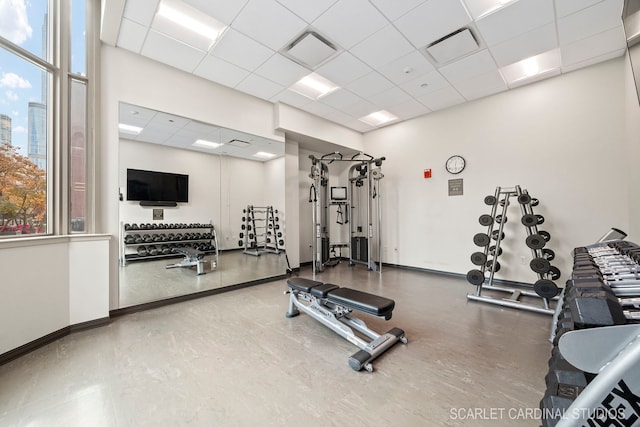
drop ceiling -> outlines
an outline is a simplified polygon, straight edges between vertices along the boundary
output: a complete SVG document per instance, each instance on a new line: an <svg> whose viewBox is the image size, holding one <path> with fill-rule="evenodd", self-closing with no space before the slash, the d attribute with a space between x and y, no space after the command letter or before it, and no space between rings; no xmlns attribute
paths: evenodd
<svg viewBox="0 0 640 427"><path fill-rule="evenodd" d="M228 26L221 38L207 50L189 45L189 41L168 36L152 27L160 0L126 0L120 23L117 46L273 103L282 102L360 132L376 129L358 119L383 109L397 116L395 123L575 70L624 55L626 47L621 15L624 0L257 0L181 0L208 17L212 17ZM312 71L339 85L339 89L314 101L288 88ZM288 48L307 33L315 35L291 52ZM331 49L318 45L318 40L326 41Z"/></svg>
<svg viewBox="0 0 640 427"><path fill-rule="evenodd" d="M121 139L157 144L176 148L202 152L208 154L236 157L261 162L278 158L284 156L284 143L258 136L201 122L187 118L139 106L121 102L119 106L119 123L140 128L139 134L120 130L119 135ZM198 139L221 145L212 149L193 145ZM274 155L267 158L255 155L260 152Z"/></svg>

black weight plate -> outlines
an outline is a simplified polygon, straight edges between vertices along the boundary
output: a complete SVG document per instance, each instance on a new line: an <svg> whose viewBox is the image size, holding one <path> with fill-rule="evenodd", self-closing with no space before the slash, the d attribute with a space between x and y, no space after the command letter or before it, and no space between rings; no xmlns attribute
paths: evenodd
<svg viewBox="0 0 640 427"><path fill-rule="evenodd" d="M542 255L546 260L551 261L555 258L555 253L553 250L546 248L542 250Z"/></svg>
<svg viewBox="0 0 640 427"><path fill-rule="evenodd" d="M551 266L548 260L547 260L543 258L533 258L530 263L530 267L534 272L539 273L547 273L549 270Z"/></svg>
<svg viewBox="0 0 640 427"><path fill-rule="evenodd" d="M493 265L493 259L488 259L485 265L490 272ZM501 267L500 263L497 261L496 260L495 266L495 270L493 270L495 274L496 273L499 272Z"/></svg>
<svg viewBox="0 0 640 427"><path fill-rule="evenodd" d="M241 248L244 244L242 240L239 240L238 243Z"/></svg>
<svg viewBox="0 0 640 427"><path fill-rule="evenodd" d="M545 298L553 298L559 293L559 289L555 283L550 280L546 279L542 279L534 282L534 290L540 297Z"/></svg>
<svg viewBox="0 0 640 427"><path fill-rule="evenodd" d="M496 246L494 245L495 246L490 246L489 251L490 254L495 257L496 255ZM498 256L502 255L503 251L504 250L500 247L498 250L497 256Z"/></svg>
<svg viewBox="0 0 640 427"><path fill-rule="evenodd" d="M126 231L130 230L131 226L131 225L127 223L125 224L124 225L124 230Z"/></svg>
<svg viewBox="0 0 640 427"><path fill-rule="evenodd" d="M484 198L484 203L489 206L494 205L496 204L497 200L495 196L489 195Z"/></svg>
<svg viewBox="0 0 640 427"><path fill-rule="evenodd" d="M525 214L521 219L522 224L528 227L532 227L538 224L538 219L536 215L530 214Z"/></svg>
<svg viewBox="0 0 640 427"><path fill-rule="evenodd" d="M532 198L531 201L531 206L538 206L539 202L540 201L536 198Z"/></svg>
<svg viewBox="0 0 640 427"><path fill-rule="evenodd" d="M475 265L480 266L485 264L487 259L486 255L482 252L474 252L471 256L471 262Z"/></svg>
<svg viewBox="0 0 640 427"><path fill-rule="evenodd" d="M490 242L489 236L485 233L476 233L478 234L474 235L473 240L474 244L475 244L480 247L484 247L488 245Z"/></svg>
<svg viewBox="0 0 640 427"><path fill-rule="evenodd" d="M477 286L483 284L485 280L484 274L480 270L474 269L475 270L470 270L467 274L467 280L473 285Z"/></svg>
<svg viewBox="0 0 640 427"><path fill-rule="evenodd" d="M490 226L494 221L492 216L487 214L484 214L479 217L479 221L480 225L485 226Z"/></svg>
<svg viewBox="0 0 640 427"><path fill-rule="evenodd" d="M550 240L551 236L549 232L545 231L538 231L538 233L547 243Z"/></svg>
<svg viewBox="0 0 640 427"><path fill-rule="evenodd" d="M504 222L505 224L507 221L507 217L504 217L504 221L502 215L498 215L497 217L496 215L496 222L499 224Z"/></svg>
<svg viewBox="0 0 640 427"><path fill-rule="evenodd" d="M534 249L541 249L545 246L546 242L544 238L539 234L532 234L526 238L526 244L529 248Z"/></svg>
<svg viewBox="0 0 640 427"><path fill-rule="evenodd" d="M544 223L545 219L543 215L538 215L540 214L536 215L534 216L536 216L538 221L537 224L540 225Z"/></svg>
<svg viewBox="0 0 640 427"><path fill-rule="evenodd" d="M521 204L526 204L531 202L531 197L527 194L522 194L518 196L518 202Z"/></svg>
<svg viewBox="0 0 640 427"><path fill-rule="evenodd" d="M558 267L552 266L551 266L548 272L548 273L550 276L551 280L557 280L561 277L561 273Z"/></svg>

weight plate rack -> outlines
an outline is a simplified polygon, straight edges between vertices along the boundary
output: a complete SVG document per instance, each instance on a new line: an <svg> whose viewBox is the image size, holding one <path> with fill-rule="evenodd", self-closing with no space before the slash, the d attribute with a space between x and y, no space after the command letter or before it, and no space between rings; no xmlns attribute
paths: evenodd
<svg viewBox="0 0 640 427"><path fill-rule="evenodd" d="M255 256L260 256L262 252L267 252L279 254L284 247L283 229L281 226L280 216L283 214L271 206L258 206L248 205L243 211L242 221L238 244L243 248L243 253Z"/></svg>
<svg viewBox="0 0 640 427"><path fill-rule="evenodd" d="M479 216L479 224L488 228L485 233L476 233L473 238L474 244L482 249L471 254L471 262L477 267L467 272L467 280L477 288L475 294L468 294L467 299L552 315L554 311L549 304L550 300L555 300L560 291L554 280L560 279L561 271L549 262L555 258L554 251L545 247L551 237L550 233L538 229L538 225L544 224L544 216L534 214L533 208L539 204L538 199L533 198L517 184L514 188L497 187L494 194L484 197L484 204L491 207L491 213ZM520 222L525 228L527 236L524 243L531 250L532 256L530 267L538 276L538 280L531 285L533 290L494 285L494 275L502 268L498 258L503 254L501 243L505 237L504 226L508 219L507 212L511 202L511 198L515 198L520 207L521 215ZM483 289L511 294L509 298L496 298L482 294ZM531 297L542 300L542 306L521 301L521 297Z"/></svg>
<svg viewBox="0 0 640 427"><path fill-rule="evenodd" d="M213 254L216 266L218 262L218 245L215 227L210 223L136 223L127 223L121 222L120 239L120 260L123 267L129 262L136 261L180 257L184 255L175 253L173 249L184 247L196 249L207 254Z"/></svg>
<svg viewBox="0 0 640 427"><path fill-rule="evenodd" d="M540 403L542 426L547 427L602 426L640 426L640 307L640 248L637 244L620 240L613 240L573 249L573 272L561 294L554 316L550 339L553 344L548 372L545 378L546 391Z"/></svg>

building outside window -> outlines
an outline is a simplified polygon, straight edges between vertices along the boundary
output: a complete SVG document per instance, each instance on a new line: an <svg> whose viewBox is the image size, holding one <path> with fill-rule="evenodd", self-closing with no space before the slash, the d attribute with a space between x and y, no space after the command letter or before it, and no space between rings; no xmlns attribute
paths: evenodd
<svg viewBox="0 0 640 427"><path fill-rule="evenodd" d="M88 89L90 83L87 74L87 4L92 0L13 0L0 2L0 68L0 238L39 234L62 234L87 231L87 204L86 189L88 141L87 129ZM59 52L53 52L53 46L59 46ZM67 188L66 192L56 191L60 188Z"/></svg>

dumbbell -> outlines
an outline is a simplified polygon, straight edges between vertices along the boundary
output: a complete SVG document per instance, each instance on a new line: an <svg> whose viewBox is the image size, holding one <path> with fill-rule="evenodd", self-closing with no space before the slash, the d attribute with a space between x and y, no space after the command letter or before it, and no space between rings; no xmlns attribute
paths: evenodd
<svg viewBox="0 0 640 427"><path fill-rule="evenodd" d="M281 247L282 246L284 245L284 240L280 239L279 241L278 239L278 243Z"/></svg>
<svg viewBox="0 0 640 427"><path fill-rule="evenodd" d="M475 265L480 266L484 265L487 261L487 256L482 252L474 252L471 256L471 262Z"/></svg>
<svg viewBox="0 0 640 427"><path fill-rule="evenodd" d="M171 253L171 249L170 246L166 245L162 245L160 249L162 253L162 254L166 255Z"/></svg>
<svg viewBox="0 0 640 427"><path fill-rule="evenodd" d="M493 245L489 247L489 254L490 254L495 257L496 257L496 247L497 246ZM498 248L497 256L498 256L502 255L503 251L502 247Z"/></svg>
<svg viewBox="0 0 640 427"><path fill-rule="evenodd" d="M134 243L143 243L143 239L141 235L139 234L133 234Z"/></svg>
<svg viewBox="0 0 640 427"><path fill-rule="evenodd" d="M495 196L489 195L484 198L484 203L487 205L491 206L496 204L497 200Z"/></svg>
<svg viewBox="0 0 640 427"><path fill-rule="evenodd" d="M130 224L126 223L124 225L124 230L126 231L130 230L131 226Z"/></svg>
<svg viewBox="0 0 640 427"><path fill-rule="evenodd" d="M238 241L239 246L242 246L240 247L244 246L244 242L241 240Z"/></svg>
<svg viewBox="0 0 640 427"><path fill-rule="evenodd" d="M154 245L149 245L147 248L148 254L151 256L156 256L158 253L158 248Z"/></svg>
<svg viewBox="0 0 640 427"><path fill-rule="evenodd" d="M526 204L530 203L532 207L533 206L537 206L539 204L539 200L535 198L531 198L528 194L522 194L518 196L518 202L521 204Z"/></svg>
<svg viewBox="0 0 640 427"><path fill-rule="evenodd" d="M244 238L244 233L242 232L239 233L239 237L240 239Z"/></svg>
<svg viewBox="0 0 640 427"><path fill-rule="evenodd" d="M135 237L132 235L126 235L124 239L125 244L131 244L135 243Z"/></svg>
<svg viewBox="0 0 640 427"><path fill-rule="evenodd" d="M148 255L148 252L146 247L144 246L138 246L138 248L136 249L138 256L139 256L143 257Z"/></svg>
<svg viewBox="0 0 640 427"><path fill-rule="evenodd" d="M508 222L507 221L507 217L504 217L504 220L502 215L497 215L496 218L496 222L499 224Z"/></svg>
<svg viewBox="0 0 640 427"><path fill-rule="evenodd" d="M493 240L501 240L505 238L505 234L503 231L501 234L499 230L493 230L492 235L493 236L491 236Z"/></svg>
<svg viewBox="0 0 640 427"><path fill-rule="evenodd" d="M544 258L538 257L533 259L530 262L530 267L534 272L543 274L549 272L551 266L548 260Z"/></svg>
<svg viewBox="0 0 640 427"><path fill-rule="evenodd" d="M144 242L147 243L153 242L153 236L149 234L145 234L142 239L143 239Z"/></svg>
<svg viewBox="0 0 640 427"><path fill-rule="evenodd" d="M553 281L546 279L540 279L534 283L533 287L536 294L543 298L547 298L547 299L555 297L559 293L560 289L558 287Z"/></svg>
<svg viewBox="0 0 640 427"><path fill-rule="evenodd" d="M490 240L489 236L485 233L477 233L473 238L473 242L478 246L483 247L488 246L490 242Z"/></svg>
<svg viewBox="0 0 640 427"><path fill-rule="evenodd" d="M485 277L482 271L475 269L473 269L468 272L466 277L469 283L476 286L483 284L485 280Z"/></svg>
<svg viewBox="0 0 640 427"><path fill-rule="evenodd" d="M487 271L492 271L491 269L494 267L493 264L494 263L493 259L488 259L485 264L485 266L487 269ZM500 263L497 260L495 263L495 267L493 271L494 273L500 272L499 271L501 267Z"/></svg>
<svg viewBox="0 0 640 427"><path fill-rule="evenodd" d="M542 248L542 257L546 259L548 261L552 261L554 258L555 260L555 252L552 250L548 248L544 248L543 250Z"/></svg>
<svg viewBox="0 0 640 427"><path fill-rule="evenodd" d="M492 223L493 225L494 220L492 216L487 214L484 214L479 217L479 221L480 225L485 226L490 226Z"/></svg>
<svg viewBox="0 0 640 427"><path fill-rule="evenodd" d="M532 227L544 223L544 217L541 215L529 214L525 214L521 219L522 224L528 227Z"/></svg>
<svg viewBox="0 0 640 427"><path fill-rule="evenodd" d="M532 234L526 238L525 242L528 247L532 249L541 249L546 245L546 241L542 235L538 234Z"/></svg>

